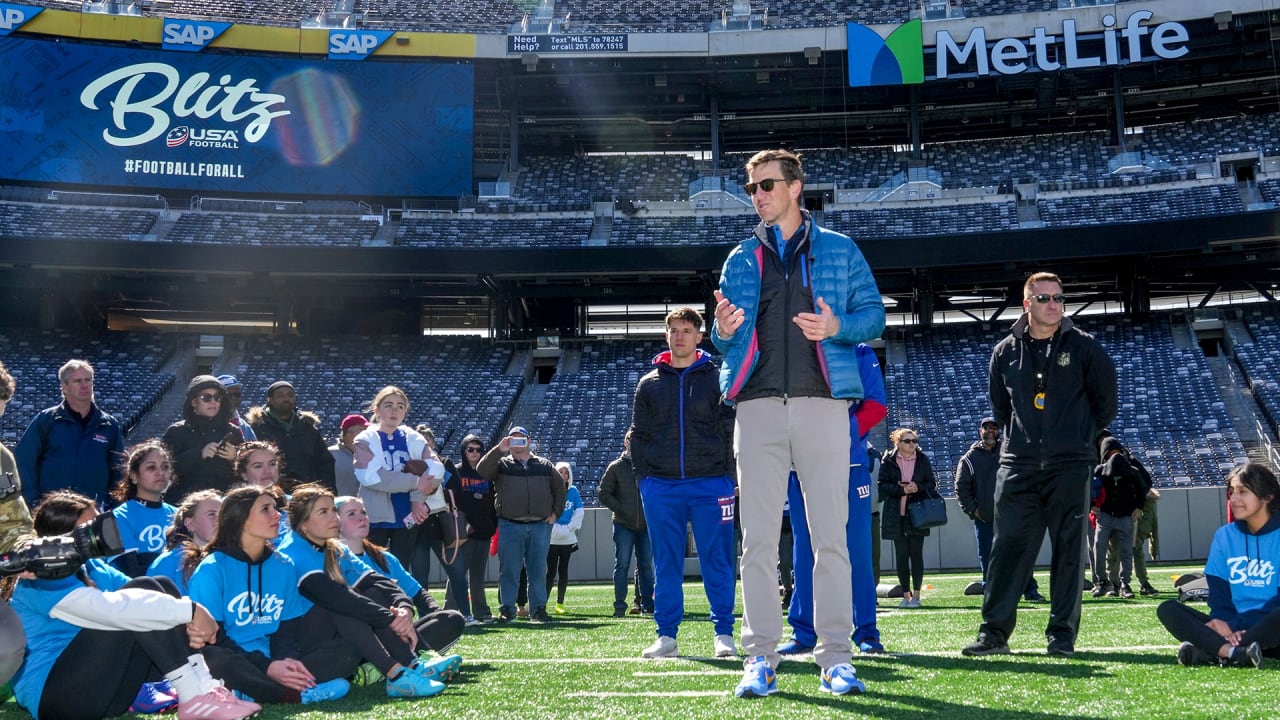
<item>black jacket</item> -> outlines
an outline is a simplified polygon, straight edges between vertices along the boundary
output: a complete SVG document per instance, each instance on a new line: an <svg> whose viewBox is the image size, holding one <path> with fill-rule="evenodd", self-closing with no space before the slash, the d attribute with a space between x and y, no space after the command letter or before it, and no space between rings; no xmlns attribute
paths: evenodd
<svg viewBox="0 0 1280 720"><path fill-rule="evenodd" d="M538 455L531 455L526 465L522 464L512 456L501 451L499 445L495 445L481 458L476 471L493 485L495 493L495 506L498 517L523 522L540 521L549 516L559 516L563 511L567 490L564 482L552 463Z"/></svg>
<svg viewBox="0 0 1280 720"><path fill-rule="evenodd" d="M203 448L210 443L220 443L225 440L238 445L243 441L239 426L231 420L232 410L225 402L220 406L218 414L213 417L199 416L193 408L193 400L205 390L223 391L221 386L213 376L198 376L189 383L182 412L182 420L170 426L161 440L169 449L174 459L174 469L177 481L170 493L170 501L177 505L185 496L200 490L213 489L225 494L233 480L233 463L216 455L210 458L202 458Z"/></svg>
<svg viewBox="0 0 1280 720"><path fill-rule="evenodd" d="M882 500L881 537L886 540L898 540L904 535L914 535L927 536L931 533L929 529L918 530L911 526L908 516L899 516L899 501L904 495L901 471L896 461L897 448L886 451L883 455L878 478L878 489ZM908 503L919 500L936 493L936 477L928 457L924 452L918 450L913 480L917 486L917 492L908 496Z"/></svg>
<svg viewBox="0 0 1280 720"><path fill-rule="evenodd" d="M612 511L614 523L626 528L637 531L646 530L646 526L642 499L638 489L636 475L630 455L623 454L609 464L601 480L597 496L600 504Z"/></svg>
<svg viewBox="0 0 1280 720"><path fill-rule="evenodd" d="M733 475L732 437L734 410L720 401L718 368L708 355L700 351L697 359L687 368L681 370L669 366L669 351L658 355L653 362L657 366L638 381L633 403L631 454L636 477L654 476L669 479L678 479Z"/></svg>
<svg viewBox="0 0 1280 720"><path fill-rule="evenodd" d="M475 540L488 541L497 529L497 517L493 484L481 476L476 468L470 464L464 451L461 461L456 467L457 473L447 481L446 487L453 491L455 502L462 511L471 527L468 538ZM464 448L470 443L480 443L479 437L469 433L460 444Z"/></svg>
<svg viewBox="0 0 1280 720"><path fill-rule="evenodd" d="M999 458L999 445L987 449L980 440L974 443L958 462L956 473L956 490L961 510L976 521L994 522L994 496Z"/></svg>
<svg viewBox="0 0 1280 720"><path fill-rule="evenodd" d="M752 373L734 402L765 397L831 397L831 390L819 362L815 343L806 339L793 319L800 312L815 312L810 270L813 266L808 233L811 224L804 221L794 237L788 239L785 260L777 251L777 226L769 227L768 232L757 227L757 235L764 235L762 273L756 321L756 335L759 353Z"/></svg>
<svg viewBox="0 0 1280 720"><path fill-rule="evenodd" d="M994 417L1004 432L1000 461L1006 465L1045 465L1068 462L1096 463L1098 434L1115 418L1117 411L1117 383L1115 367L1099 343L1090 335L1075 328L1070 318L1063 318L1059 331L1049 340L1047 356L1032 357L1027 317L1025 313L1013 326L1011 334L996 345L991 358L989 372L989 395ZM1038 385L1037 372L1044 374L1045 407L1042 411L1033 405Z"/></svg>
<svg viewBox="0 0 1280 720"><path fill-rule="evenodd" d="M1135 511L1145 507L1146 495L1150 487L1143 475L1129 460L1123 451L1112 455L1104 462L1095 467L1094 474L1101 482L1100 509L1107 514L1118 517L1131 515Z"/></svg>
<svg viewBox="0 0 1280 720"><path fill-rule="evenodd" d="M334 460L319 429L319 418L312 413L296 411L290 423L286 424L277 418L265 407L254 407L248 412L247 419L258 439L273 442L283 455L281 486L287 491L300 484L318 482L332 491L336 491Z"/></svg>

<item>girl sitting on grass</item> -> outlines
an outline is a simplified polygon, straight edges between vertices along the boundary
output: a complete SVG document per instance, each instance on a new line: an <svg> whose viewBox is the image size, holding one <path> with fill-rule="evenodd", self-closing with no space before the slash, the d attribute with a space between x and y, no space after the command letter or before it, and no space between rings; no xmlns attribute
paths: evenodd
<svg viewBox="0 0 1280 720"><path fill-rule="evenodd" d="M1158 617L1169 632L1182 643L1177 652L1178 663L1184 665L1213 664L1260 668L1265 654L1280 645L1280 597L1275 564L1280 561L1280 519L1275 516L1280 506L1280 482L1266 466L1250 463L1237 466L1228 474L1228 504L1235 520L1217 530L1213 538L1205 569L1209 590L1208 615L1172 599L1158 606Z"/></svg>

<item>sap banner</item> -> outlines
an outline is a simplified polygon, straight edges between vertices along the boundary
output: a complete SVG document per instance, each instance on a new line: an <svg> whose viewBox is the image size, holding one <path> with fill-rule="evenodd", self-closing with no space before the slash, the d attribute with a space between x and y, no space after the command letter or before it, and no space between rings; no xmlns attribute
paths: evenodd
<svg viewBox="0 0 1280 720"><path fill-rule="evenodd" d="M129 187L327 195L450 196L472 192L473 67L459 64L303 61L273 57L184 53L0 37L0 76L5 78L0 96L0 179Z"/></svg>

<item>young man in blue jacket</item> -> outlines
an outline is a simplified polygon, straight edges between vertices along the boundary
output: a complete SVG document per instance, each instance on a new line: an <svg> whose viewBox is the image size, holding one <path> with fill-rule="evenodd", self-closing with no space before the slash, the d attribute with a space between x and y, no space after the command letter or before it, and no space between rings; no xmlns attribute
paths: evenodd
<svg viewBox="0 0 1280 720"><path fill-rule="evenodd" d="M735 426L743 546L741 568L744 603L742 643L748 657L743 678L735 692L740 697L764 696L777 691L774 673L783 628L777 602L777 550L788 472L797 470L817 562L814 572L815 661L822 668L819 690L836 694L860 693L865 689L850 664L852 624L851 569L846 541L850 447L848 407L864 395L854 346L880 336L885 324L884 304L868 265L851 238L816 225L802 206L804 179L799 157L785 150L763 150L745 164L749 181L744 187L762 221L750 237L734 248L725 262L716 301L713 342L726 354L719 384L727 402L738 404Z"/></svg>
<svg viewBox="0 0 1280 720"><path fill-rule="evenodd" d="M732 410L721 403L717 367L699 346L703 338L701 315L691 307L671 311L666 318L668 350L653 358L654 369L640 379L634 395L631 452L649 534L655 571L654 612L658 638L641 653L646 659L677 656L676 634L683 615L683 591L686 526L691 524L715 634L713 648L716 657L732 657L738 653L733 637L735 593L734 552L734 481L732 475Z"/></svg>

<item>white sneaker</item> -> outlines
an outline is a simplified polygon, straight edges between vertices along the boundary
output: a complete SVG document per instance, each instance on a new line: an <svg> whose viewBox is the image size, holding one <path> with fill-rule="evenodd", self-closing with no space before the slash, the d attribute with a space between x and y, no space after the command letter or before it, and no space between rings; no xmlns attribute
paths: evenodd
<svg viewBox="0 0 1280 720"><path fill-rule="evenodd" d="M676 657L678 653L676 641L674 638L666 636L659 636L655 642L641 653L641 658L659 658Z"/></svg>
<svg viewBox="0 0 1280 720"><path fill-rule="evenodd" d="M714 639L714 656L719 658L730 657L734 657L738 655L738 650L732 635L716 635Z"/></svg>

